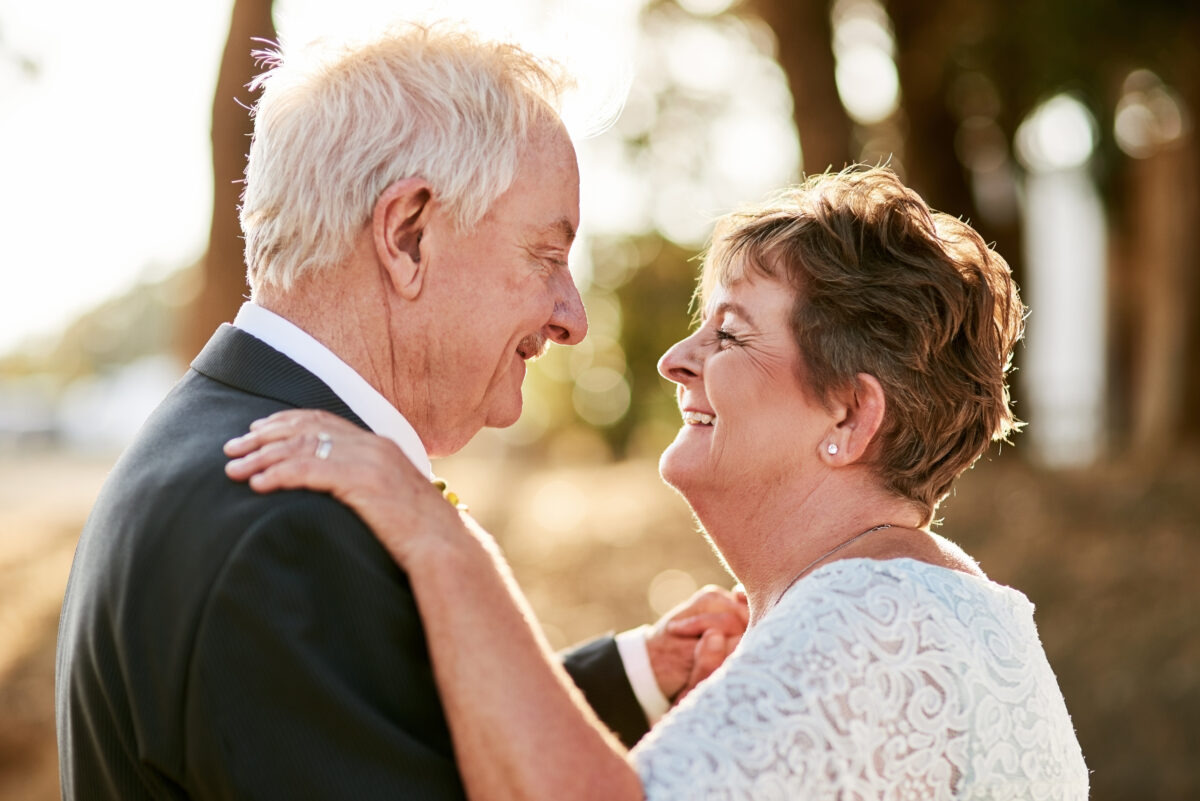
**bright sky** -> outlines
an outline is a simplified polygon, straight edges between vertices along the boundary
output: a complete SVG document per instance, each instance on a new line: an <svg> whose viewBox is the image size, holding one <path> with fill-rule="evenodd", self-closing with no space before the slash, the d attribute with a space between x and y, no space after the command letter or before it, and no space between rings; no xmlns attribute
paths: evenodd
<svg viewBox="0 0 1200 801"><path fill-rule="evenodd" d="M194 261L203 253L210 216L209 117L218 65L226 37L231 0L168 4L159 0L61 0L55 3L0 0L0 354L30 336L56 331L83 310L145 278L155 278ZM599 93L621 94L629 79L639 0L552 2L537 0L402 3L376 0L276 0L279 35L299 41L367 29L400 17L438 16L465 19L483 33L515 36L536 52L558 58L575 71L599 75ZM21 58L38 65L35 75L22 70Z"/></svg>
<svg viewBox="0 0 1200 801"><path fill-rule="evenodd" d="M0 352L26 334L56 328L99 298L126 288L142 273L185 263L200 253L209 218L208 113L230 2L179 4L140 0L100 3L75 0L53 4L0 0L0 224L4 233L0 238ZM15 64L17 56L36 62L38 73L28 76Z"/></svg>

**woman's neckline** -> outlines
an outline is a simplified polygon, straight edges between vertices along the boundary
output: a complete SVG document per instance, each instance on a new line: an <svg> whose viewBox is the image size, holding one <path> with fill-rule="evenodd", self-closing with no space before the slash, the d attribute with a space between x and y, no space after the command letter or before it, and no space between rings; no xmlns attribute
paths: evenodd
<svg viewBox="0 0 1200 801"><path fill-rule="evenodd" d="M878 572L888 565L922 571L932 571L958 577L969 582L1000 592L1022 594L1019 590L995 581L981 571L978 575L962 570L934 563L911 556L893 556L883 557L861 556L850 556L828 562L818 566L798 581L780 596L779 603L798 587L804 586L807 581L830 571L839 566L843 569L863 566L862 563L875 563L867 566Z"/></svg>

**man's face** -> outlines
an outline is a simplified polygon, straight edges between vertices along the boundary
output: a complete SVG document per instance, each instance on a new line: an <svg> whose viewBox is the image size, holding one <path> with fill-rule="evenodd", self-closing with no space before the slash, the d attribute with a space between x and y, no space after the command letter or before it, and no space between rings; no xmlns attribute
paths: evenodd
<svg viewBox="0 0 1200 801"><path fill-rule="evenodd" d="M517 421L522 407L521 387L526 371L526 361L541 354L549 342L576 344L585 336L587 325L583 304L568 268L568 256L579 221L579 177L574 149L564 131L548 128L532 135L524 150L512 186L496 200L482 220L465 234L457 233L444 209L435 209L421 243L422 259L428 259L424 295L437 316L425 352L427 425L417 425L432 456L445 455L460 449L482 426L505 427Z"/></svg>

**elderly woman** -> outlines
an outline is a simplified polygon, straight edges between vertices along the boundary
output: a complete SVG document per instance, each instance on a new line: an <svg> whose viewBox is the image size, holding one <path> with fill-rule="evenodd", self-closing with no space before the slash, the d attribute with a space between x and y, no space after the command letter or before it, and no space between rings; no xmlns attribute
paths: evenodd
<svg viewBox="0 0 1200 801"><path fill-rule="evenodd" d="M338 419L297 410L269 418L227 447L230 475L263 492L301 486L330 492L358 511L413 582L468 793L478 799L1086 798L1089 782L1077 739L1024 595L990 581L968 555L929 528L939 501L989 445L1015 428L1005 381L1024 312L1008 267L967 224L931 210L887 169L856 170L818 176L763 205L720 220L702 272L700 327L661 357L660 373L677 384L682 427L661 458L661 475L683 496L749 597L750 627L732 655L627 753L590 713L546 646L492 539L420 478L393 446ZM326 460L313 456L318 437L336 443ZM715 632L697 647L716 653L726 646Z"/></svg>

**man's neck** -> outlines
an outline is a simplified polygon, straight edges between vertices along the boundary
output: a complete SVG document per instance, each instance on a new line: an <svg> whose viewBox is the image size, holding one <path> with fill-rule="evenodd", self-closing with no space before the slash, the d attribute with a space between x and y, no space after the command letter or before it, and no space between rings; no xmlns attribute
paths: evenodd
<svg viewBox="0 0 1200 801"><path fill-rule="evenodd" d="M400 363L394 350L393 333L390 329L389 299L385 287L375 287L375 291L363 291L362 271L355 269L355 264L331 270L329 276L304 276L285 291L272 286L258 289L252 295L253 302L289 321L313 337L356 372L407 417L410 413L408 400L398 390L405 383L397 380Z"/></svg>
<svg viewBox="0 0 1200 801"><path fill-rule="evenodd" d="M335 298L322 298L319 306L303 293L274 294L270 293L256 293L252 299L254 303L282 317L307 333L335 354L379 390L378 382L371 369L369 362L362 357L361 351L352 337L347 336L347 328L353 328L355 320L345 318L357 316L357 310L350 310ZM328 312L333 309L339 310L334 315ZM323 306L325 313L320 313Z"/></svg>
<svg viewBox="0 0 1200 801"><path fill-rule="evenodd" d="M256 303L246 303L239 310L234 322L237 327L262 341L310 372L328 386L370 430L395 442L420 471L430 474L428 450L420 436L404 415L396 407L357 372L328 348L294 323Z"/></svg>

